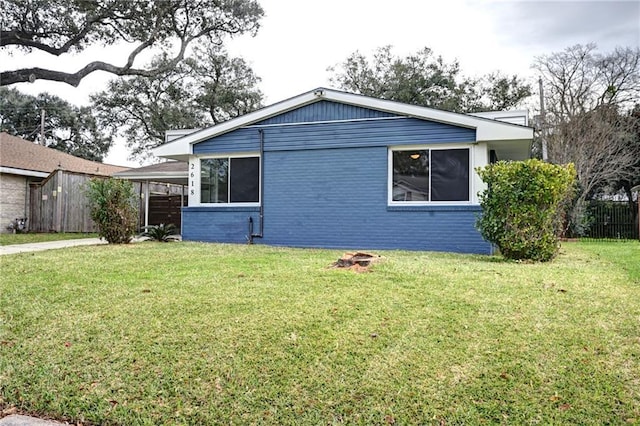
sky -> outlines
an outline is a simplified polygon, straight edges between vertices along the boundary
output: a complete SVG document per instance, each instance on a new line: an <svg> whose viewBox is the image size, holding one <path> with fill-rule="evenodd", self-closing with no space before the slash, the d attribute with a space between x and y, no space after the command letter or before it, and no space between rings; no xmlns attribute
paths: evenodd
<svg viewBox="0 0 640 426"><path fill-rule="evenodd" d="M225 45L232 55L243 57L262 80L260 87L265 96L264 104L268 105L321 86L330 87L328 67L338 65L355 51L370 56L376 48L391 44L396 55L405 56L426 47L449 62L455 60L459 61L463 75L478 76L495 71L535 79L531 65L536 57L559 51L576 44L596 43L599 51L608 52L618 46L640 47L640 0L612 1L598 1L434 0L324 0L320 1L286 0L258 0L266 13L256 37L245 35L227 41ZM0 71L21 67L42 66L74 72L89 60L96 59L123 63L128 53L122 46L92 48L80 55L67 55L58 58L42 53L8 55L0 50ZM112 75L99 71L84 79L77 88L61 83L39 81L14 85L19 90L32 94L48 91L78 105L88 104L90 94L102 90ZM128 160L128 151L122 142L117 142L104 161L108 163L136 167L139 162Z"/></svg>

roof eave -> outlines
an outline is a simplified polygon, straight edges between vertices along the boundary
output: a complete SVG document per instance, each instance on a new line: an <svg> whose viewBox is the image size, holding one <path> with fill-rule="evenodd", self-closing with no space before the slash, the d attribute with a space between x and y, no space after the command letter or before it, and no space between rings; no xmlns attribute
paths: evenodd
<svg viewBox="0 0 640 426"><path fill-rule="evenodd" d="M188 155L192 154L192 145L199 142L256 122L261 121L293 109L301 107L319 100L319 96L313 94L316 92L308 92L303 94L277 103L238 117L217 125L197 131L183 137L157 147L152 150L153 155L166 158L177 159L184 161L185 155L188 161Z"/></svg>
<svg viewBox="0 0 640 426"><path fill-rule="evenodd" d="M523 126L480 117L406 104L327 89L319 88L214 126L190 134L160 146L152 150L153 154L159 157L175 159L185 161L193 152L193 144L266 119L279 114L322 100L326 100L383 111L404 116L450 124L461 127L476 129L476 141L527 139L533 139L533 129Z"/></svg>
<svg viewBox="0 0 640 426"><path fill-rule="evenodd" d="M0 173L12 174L17 175L33 177L47 177L50 173L46 172L30 170L3 166L0 166Z"/></svg>

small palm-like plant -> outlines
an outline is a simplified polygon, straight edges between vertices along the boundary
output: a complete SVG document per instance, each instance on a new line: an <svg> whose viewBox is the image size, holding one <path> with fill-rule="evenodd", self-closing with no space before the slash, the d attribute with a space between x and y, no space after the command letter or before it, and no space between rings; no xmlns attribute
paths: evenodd
<svg viewBox="0 0 640 426"><path fill-rule="evenodd" d="M149 240L161 242L168 242L178 240L180 239L178 228L172 224L161 224L159 225L147 226L145 231L140 235L143 237L147 237Z"/></svg>

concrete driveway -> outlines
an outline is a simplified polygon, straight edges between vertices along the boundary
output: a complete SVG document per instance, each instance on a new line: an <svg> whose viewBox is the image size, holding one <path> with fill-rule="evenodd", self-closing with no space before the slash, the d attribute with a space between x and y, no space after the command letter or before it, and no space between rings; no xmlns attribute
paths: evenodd
<svg viewBox="0 0 640 426"><path fill-rule="evenodd" d="M107 242L98 238L86 238L82 239L62 240L55 241L9 245L0 246L0 255L11 254L40 251L63 248L79 246L92 245L107 244Z"/></svg>

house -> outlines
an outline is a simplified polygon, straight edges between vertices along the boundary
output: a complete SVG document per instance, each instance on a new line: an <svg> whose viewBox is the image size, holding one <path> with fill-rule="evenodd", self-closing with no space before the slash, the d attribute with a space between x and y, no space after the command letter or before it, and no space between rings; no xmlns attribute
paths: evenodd
<svg viewBox="0 0 640 426"><path fill-rule="evenodd" d="M33 231L35 223L47 216L48 225L44 231L73 232L85 232L77 227L72 214L64 215L64 210L57 204L66 199L67 204L84 195L77 183L91 176L107 176L127 168L90 161L13 136L3 132L0 135L0 232L10 232L7 228L16 218L27 218L27 227ZM36 199L42 209L32 209L31 204L35 194L39 195ZM37 210L38 220L34 221L32 210ZM82 211L77 209L70 209L77 213ZM80 218L83 223L89 218Z"/></svg>
<svg viewBox="0 0 640 426"><path fill-rule="evenodd" d="M249 242L289 246L364 249L398 249L490 253L492 249L474 226L480 210L478 195L485 187L475 170L496 159L519 160L528 159L534 130L526 126L526 112L460 114L373 98L322 88L314 90L214 126L190 133L157 147L153 152L160 157L189 162L188 205L182 212L182 239L236 243Z"/></svg>

